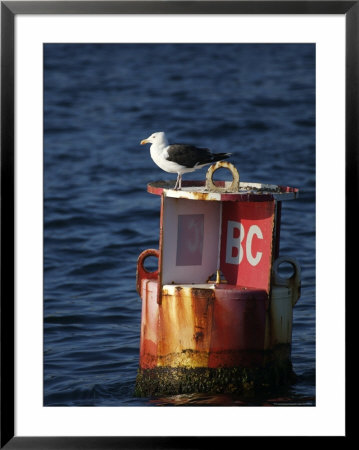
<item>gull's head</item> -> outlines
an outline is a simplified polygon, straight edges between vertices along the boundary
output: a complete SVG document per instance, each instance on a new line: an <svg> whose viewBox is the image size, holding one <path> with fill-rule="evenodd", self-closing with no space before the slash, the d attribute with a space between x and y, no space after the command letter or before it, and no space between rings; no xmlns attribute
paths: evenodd
<svg viewBox="0 0 359 450"><path fill-rule="evenodd" d="M142 145L150 143L153 144L163 144L167 143L166 136L165 138L165 133L161 131L162 132L156 132L154 133L146 139L143 140L139 143Z"/></svg>

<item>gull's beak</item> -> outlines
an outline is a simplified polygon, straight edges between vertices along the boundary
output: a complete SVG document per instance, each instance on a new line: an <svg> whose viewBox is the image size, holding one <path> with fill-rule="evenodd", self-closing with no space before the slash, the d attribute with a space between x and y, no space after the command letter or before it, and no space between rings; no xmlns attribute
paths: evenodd
<svg viewBox="0 0 359 450"><path fill-rule="evenodd" d="M140 144L143 145L149 143L148 139L145 139L141 141Z"/></svg>

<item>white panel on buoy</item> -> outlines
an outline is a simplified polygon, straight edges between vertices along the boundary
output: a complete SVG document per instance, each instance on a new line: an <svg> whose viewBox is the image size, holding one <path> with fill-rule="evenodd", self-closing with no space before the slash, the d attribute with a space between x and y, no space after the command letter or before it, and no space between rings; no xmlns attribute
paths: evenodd
<svg viewBox="0 0 359 450"><path fill-rule="evenodd" d="M221 206L220 202L196 201L187 199L167 198L164 201L163 219L162 266L162 284L206 283L211 274L215 273L218 267L220 222L221 212Z"/></svg>

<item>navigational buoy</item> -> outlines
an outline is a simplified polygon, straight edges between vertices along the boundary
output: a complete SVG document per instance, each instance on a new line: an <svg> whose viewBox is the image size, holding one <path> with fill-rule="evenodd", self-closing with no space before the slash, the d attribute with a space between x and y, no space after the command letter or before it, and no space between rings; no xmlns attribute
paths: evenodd
<svg viewBox="0 0 359 450"><path fill-rule="evenodd" d="M147 249L140 254L137 265L137 290L142 300L140 360L135 389L136 396L171 395L185 393L240 393L246 390L288 383L294 375L291 362L292 310L300 295L300 268L294 258L279 256L280 226L282 201L298 198L298 189L289 187L256 183L240 182L238 171L229 162L218 162L208 169L206 181L182 181L182 190L175 190L172 182L160 181L148 184L147 191L161 197L159 249ZM233 181L213 181L213 173L220 168L226 168L232 172ZM144 261L150 256L158 258L158 269L151 273L144 266ZM287 279L279 275L279 266L284 263L293 266L293 274Z"/></svg>

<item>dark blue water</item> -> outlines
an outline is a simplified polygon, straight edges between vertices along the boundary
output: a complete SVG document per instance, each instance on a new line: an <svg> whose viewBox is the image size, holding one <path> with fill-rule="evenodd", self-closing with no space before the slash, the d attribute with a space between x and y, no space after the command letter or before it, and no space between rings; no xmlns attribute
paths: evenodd
<svg viewBox="0 0 359 450"><path fill-rule="evenodd" d="M315 46L284 44L223 45L199 44L118 45L46 44L44 48L44 405L140 406L171 405L228 405L315 404ZM151 181L177 178L161 171L151 160L148 147L138 143L155 131L165 131L171 142L188 142L207 147L216 152L233 152L231 161L238 169L242 180L299 187L299 200L283 202L280 254L296 257L302 268L302 295L294 310L292 358L297 380L292 386L259 395L242 397L191 395L157 399L140 399L132 396L139 359L141 303L135 288L136 260L141 251L148 248L158 248L160 198L147 193L146 186ZM204 179L206 168L193 174L185 175L184 179Z"/></svg>

